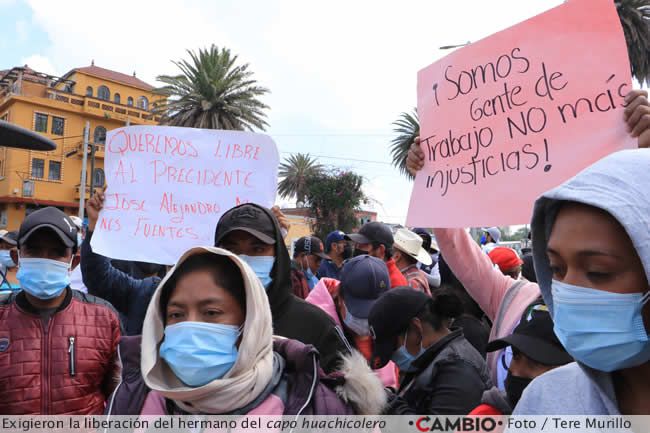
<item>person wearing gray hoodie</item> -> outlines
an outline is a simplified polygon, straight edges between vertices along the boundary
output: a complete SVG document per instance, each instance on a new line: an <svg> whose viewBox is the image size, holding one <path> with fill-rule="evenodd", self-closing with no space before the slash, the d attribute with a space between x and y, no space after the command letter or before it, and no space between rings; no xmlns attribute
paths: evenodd
<svg viewBox="0 0 650 433"><path fill-rule="evenodd" d="M547 305L553 316L555 333L567 350L577 361L549 372L537 378L528 386L514 411L514 415L650 415L650 341L648 337L650 318L650 149L636 149L614 153L594 164L560 186L544 194L535 204L532 222L534 264L540 289Z"/></svg>

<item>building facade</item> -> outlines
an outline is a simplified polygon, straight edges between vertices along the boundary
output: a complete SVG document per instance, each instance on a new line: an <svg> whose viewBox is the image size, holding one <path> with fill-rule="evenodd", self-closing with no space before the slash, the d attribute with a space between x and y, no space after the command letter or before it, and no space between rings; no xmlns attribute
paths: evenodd
<svg viewBox="0 0 650 433"><path fill-rule="evenodd" d="M153 93L153 87L132 75L127 75L92 65L88 67L75 68L60 78L35 71L26 66L0 72L0 120L4 120L43 134L57 143L57 150L49 152L43 152L5 148L0 142L0 229L16 230L26 215L37 208L54 205L70 215L79 214L79 202L82 194L89 199L91 182L96 189L105 185L104 163L104 148L107 131L128 125L156 125L160 119L152 114L153 105L161 98ZM84 129L87 122L90 126L87 165L86 186L81 186L82 161L84 148Z"/></svg>

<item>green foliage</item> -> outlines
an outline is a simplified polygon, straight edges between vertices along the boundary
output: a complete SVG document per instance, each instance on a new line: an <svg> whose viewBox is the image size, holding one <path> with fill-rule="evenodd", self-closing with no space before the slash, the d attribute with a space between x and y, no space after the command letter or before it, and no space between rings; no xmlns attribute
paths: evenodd
<svg viewBox="0 0 650 433"><path fill-rule="evenodd" d="M616 0L615 2L625 37L631 66L631 73L642 85L644 82L649 83L648 79L650 74L650 61L649 57L650 49L650 29L649 25L650 15L650 0Z"/></svg>
<svg viewBox="0 0 650 433"><path fill-rule="evenodd" d="M414 108L412 113L403 112L398 120L393 123L394 127L394 132L398 134L391 142L392 163L399 171L410 179L414 178L408 171L406 167L406 162L409 150L411 145L419 134L419 120L417 110Z"/></svg>
<svg viewBox="0 0 650 433"><path fill-rule="evenodd" d="M359 174L334 169L329 171L323 171L308 177L306 182L307 200L310 204L311 214L317 219L314 229L315 235L324 240L329 232L336 230L341 230L348 233L359 224L354 213L359 209L361 204L366 204L368 201L362 190L363 179Z"/></svg>
<svg viewBox="0 0 650 433"><path fill-rule="evenodd" d="M258 86L252 76L254 72L248 71L249 64L236 65L237 56L231 54L230 50L213 45L208 49L201 49L196 53L188 50L190 61L184 60L173 62L182 73L174 76L162 75L156 79L166 85L154 91L168 98L166 103L157 104L154 108L154 113L162 116L161 123L166 125L213 129L236 130L252 130L256 128L262 130L267 126L265 110L269 107L257 99L269 92L266 88Z"/></svg>
<svg viewBox="0 0 650 433"><path fill-rule="evenodd" d="M309 154L302 154L298 153L287 158L279 167L279 176L282 180L278 183L278 193L281 197L290 198L295 196L299 205L304 205L307 193L306 187L307 177L319 174L322 170L322 167L316 160L311 158Z"/></svg>

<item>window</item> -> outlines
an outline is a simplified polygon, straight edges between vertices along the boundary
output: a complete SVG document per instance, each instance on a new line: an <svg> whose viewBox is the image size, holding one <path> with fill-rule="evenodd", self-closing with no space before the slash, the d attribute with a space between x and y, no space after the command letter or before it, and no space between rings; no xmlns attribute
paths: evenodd
<svg viewBox="0 0 650 433"><path fill-rule="evenodd" d="M4 210L0 211L0 227L6 227L8 223L8 213L6 209L2 209Z"/></svg>
<svg viewBox="0 0 650 433"><path fill-rule="evenodd" d="M70 93L74 93L74 85L72 84L66 84L64 90L65 92Z"/></svg>
<svg viewBox="0 0 650 433"><path fill-rule="evenodd" d="M44 114L39 113L35 113L35 131L40 132L47 132L47 130L48 116Z"/></svg>
<svg viewBox="0 0 650 433"><path fill-rule="evenodd" d="M8 121L8 115L9 113L8 112L6 113L0 117L0 120L7 121Z"/></svg>
<svg viewBox="0 0 650 433"><path fill-rule="evenodd" d="M61 180L61 162L57 161L49 161L49 170L48 179L50 180L57 181Z"/></svg>
<svg viewBox="0 0 650 433"><path fill-rule="evenodd" d="M95 188L99 187L103 187L105 182L105 175L104 170L100 168L96 168L94 172L93 179L93 185Z"/></svg>
<svg viewBox="0 0 650 433"><path fill-rule="evenodd" d="M43 178L44 176L44 159L34 158L32 160L31 177L36 178Z"/></svg>
<svg viewBox="0 0 650 433"><path fill-rule="evenodd" d="M127 105L129 106L133 106L134 101L132 97L128 97L127 100Z"/></svg>
<svg viewBox="0 0 650 433"><path fill-rule="evenodd" d="M120 104L121 102L121 97L119 93L115 93L114 96L114 103L116 104Z"/></svg>
<svg viewBox="0 0 650 433"><path fill-rule="evenodd" d="M105 144L106 138L106 128L102 126L98 126L95 128L94 135L94 144Z"/></svg>
<svg viewBox="0 0 650 433"><path fill-rule="evenodd" d="M92 98L93 94L93 88L90 86L89 85L86 89L86 96L91 96Z"/></svg>
<svg viewBox="0 0 650 433"><path fill-rule="evenodd" d="M146 97L142 96L139 98L138 99L138 108L140 108L144 110L148 110L148 100Z"/></svg>
<svg viewBox="0 0 650 433"><path fill-rule="evenodd" d="M65 119L60 117L54 117L54 115L52 119L51 132L52 134L61 136L64 135L64 129Z"/></svg>
<svg viewBox="0 0 650 433"><path fill-rule="evenodd" d="M110 93L109 88L103 85L98 88L97 96L99 99L106 100L106 101L110 100Z"/></svg>
<svg viewBox="0 0 650 433"><path fill-rule="evenodd" d="M23 197L32 197L34 194L34 182L29 180L24 180L23 183Z"/></svg>

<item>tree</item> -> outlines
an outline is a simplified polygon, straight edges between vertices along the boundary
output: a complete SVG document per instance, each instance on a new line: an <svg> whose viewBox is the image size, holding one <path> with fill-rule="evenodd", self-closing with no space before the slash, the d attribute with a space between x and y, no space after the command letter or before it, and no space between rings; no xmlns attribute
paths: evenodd
<svg viewBox="0 0 650 433"><path fill-rule="evenodd" d="M322 170L322 166L316 160L311 158L309 154L303 154L299 153L286 158L279 168L279 177L283 179L278 183L278 194L282 197L289 199L295 196L299 207L305 204L305 200L307 195L307 181L308 177L319 174Z"/></svg>
<svg viewBox="0 0 650 433"><path fill-rule="evenodd" d="M154 105L154 113L162 116L161 123L166 125L213 129L238 130L252 130L256 128L263 131L267 125L265 110L269 108L257 98L269 92L266 88L259 86L252 77L253 73L248 70L249 64L236 65L238 56L231 54L230 50L213 45L208 49L200 49L197 53L187 50L190 60L182 60L173 63L180 69L181 74L173 76L165 75L158 76L157 80L166 85L155 90L156 93L168 98L166 102Z"/></svg>
<svg viewBox="0 0 650 433"><path fill-rule="evenodd" d="M322 171L307 178L307 199L310 204L311 214L315 217L316 221L313 232L320 238L324 240L331 231L338 230L349 232L358 225L356 213L361 204L367 203L367 199L362 190L363 178L356 173L333 169L329 171Z"/></svg>
<svg viewBox="0 0 650 433"><path fill-rule="evenodd" d="M650 19L650 0L616 0L615 2L625 37L631 66L631 73L641 84L645 83L650 83L648 80L650 73L650 60L648 56L650 52L650 28L648 24Z"/></svg>
<svg viewBox="0 0 650 433"><path fill-rule="evenodd" d="M398 120L393 123L394 127L394 132L398 134L391 142L392 163L399 171L410 179L414 178L408 171L406 167L406 161L409 149L416 136L418 136L420 127L417 109L413 109L412 113L403 112Z"/></svg>

